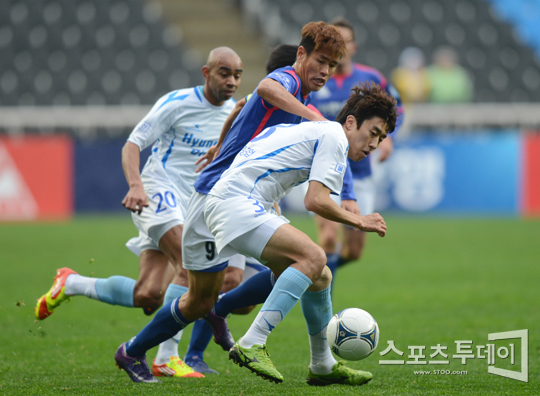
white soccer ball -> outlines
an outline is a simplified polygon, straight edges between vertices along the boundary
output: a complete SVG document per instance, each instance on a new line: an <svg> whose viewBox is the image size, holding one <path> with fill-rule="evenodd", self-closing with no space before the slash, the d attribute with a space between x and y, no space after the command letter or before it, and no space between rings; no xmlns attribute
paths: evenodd
<svg viewBox="0 0 540 396"><path fill-rule="evenodd" d="M353 361L365 359L376 349L379 339L379 328L377 323L373 317L367 312L361 309L355 308L349 308L339 312L332 317L327 327L327 341L332 351L338 356L344 359Z"/></svg>

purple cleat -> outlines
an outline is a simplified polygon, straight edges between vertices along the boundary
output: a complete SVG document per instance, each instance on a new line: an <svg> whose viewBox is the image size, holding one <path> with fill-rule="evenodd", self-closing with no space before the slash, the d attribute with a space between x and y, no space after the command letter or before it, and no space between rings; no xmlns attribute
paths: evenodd
<svg viewBox="0 0 540 396"><path fill-rule="evenodd" d="M125 346L126 343L122 343L116 352L115 356L116 364L119 368L125 370L133 382L153 383L161 383L161 381L155 378L152 374L146 361L146 357L138 358L129 357L126 353Z"/></svg>
<svg viewBox="0 0 540 396"><path fill-rule="evenodd" d="M228 352L235 342L231 333L230 333L226 319L222 317L217 315L212 311L207 314L203 318L210 326L214 335L214 342L222 347L222 349Z"/></svg>
<svg viewBox="0 0 540 396"><path fill-rule="evenodd" d="M193 356L193 357L189 359L185 358L185 363L189 366L196 372L203 374L219 374L219 372L210 368L204 360L197 356Z"/></svg>

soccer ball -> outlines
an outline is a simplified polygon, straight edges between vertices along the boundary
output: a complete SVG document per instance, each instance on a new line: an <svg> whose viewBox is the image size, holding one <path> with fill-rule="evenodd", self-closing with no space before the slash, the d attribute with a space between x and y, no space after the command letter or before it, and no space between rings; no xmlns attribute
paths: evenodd
<svg viewBox="0 0 540 396"><path fill-rule="evenodd" d="M355 308L348 308L334 315L327 326L327 341L332 351L338 356L344 359L354 361L363 359L367 357L376 349L379 339L379 330L378 325L374 318L367 312L361 309Z"/></svg>

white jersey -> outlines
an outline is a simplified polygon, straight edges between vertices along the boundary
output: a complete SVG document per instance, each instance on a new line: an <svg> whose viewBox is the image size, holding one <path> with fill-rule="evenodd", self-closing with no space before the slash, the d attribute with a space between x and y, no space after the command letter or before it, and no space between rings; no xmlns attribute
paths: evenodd
<svg viewBox="0 0 540 396"><path fill-rule="evenodd" d="M228 100L221 106L215 106L209 103L204 96L202 86L187 88L171 92L159 99L148 114L140 121L131 134L128 139L142 150L153 144L152 152L142 172L141 177L146 190L146 184L173 183L180 195L180 205L185 208L188 200L194 190L193 185L197 176L195 163L198 158L206 153L209 147L217 143L223 124L235 105L234 100Z"/></svg>
<svg viewBox="0 0 540 396"><path fill-rule="evenodd" d="M306 122L299 124L281 124L267 129L249 143L239 152L231 166L222 176L209 194L224 199L236 196L248 196L258 201L266 207L280 200L294 187L306 181L319 181L330 189L332 193L340 195L347 163L348 141L341 125L336 122L324 121L326 122Z"/></svg>

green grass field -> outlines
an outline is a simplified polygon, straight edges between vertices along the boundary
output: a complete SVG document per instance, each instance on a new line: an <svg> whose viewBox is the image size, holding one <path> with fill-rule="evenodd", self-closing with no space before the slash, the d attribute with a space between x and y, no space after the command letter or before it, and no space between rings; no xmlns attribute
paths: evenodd
<svg viewBox="0 0 540 396"><path fill-rule="evenodd" d="M78 296L58 309L51 318L35 324L33 313L35 300L49 288L57 268L68 265L83 275L103 277L119 274L136 278L138 274L137 258L123 246L127 239L136 234L130 216L77 217L70 223L0 224L0 394L15 395L104 394L109 395L169 394L182 395L397 395L497 395L540 394L540 286L540 221L509 219L450 219L389 216L387 220L389 230L386 239L370 235L363 260L340 270L337 275L334 297L334 312L347 307L360 307L370 312L378 321L381 331L380 344L375 353L364 361L349 363L353 367L371 371L375 378L366 386L355 388L337 385L315 389L305 384L305 376L309 360L308 337L301 312L298 305L271 335L268 346L277 367L285 376L285 382L278 385L267 382L228 361L225 353L212 343L206 353L206 362L222 374L201 379L165 379L163 384L136 385L114 365L113 355L119 344L135 335L148 321L141 310L110 306ZM489 374L486 359L469 359L465 365L451 356L456 353L455 340L473 340L473 349L488 342L488 333L529 329L529 383ZM408 362L409 346L426 346L425 355L432 354L430 347L440 344L448 347L449 366L379 365L379 359L398 359L397 354L379 355L388 345L388 340L392 340ZM246 330L257 312L245 316L232 316L229 321L232 333L239 338ZM415 375L414 370L467 370L463 375ZM312 219L292 218L293 224L313 236ZM497 358L497 366L518 371L521 365L510 366L510 361ZM185 353L190 333L187 329L180 346L180 354ZM519 341L516 347L516 362L520 362ZM153 349L149 354L150 359L156 355Z"/></svg>

